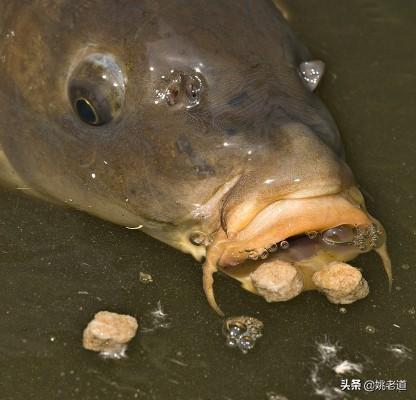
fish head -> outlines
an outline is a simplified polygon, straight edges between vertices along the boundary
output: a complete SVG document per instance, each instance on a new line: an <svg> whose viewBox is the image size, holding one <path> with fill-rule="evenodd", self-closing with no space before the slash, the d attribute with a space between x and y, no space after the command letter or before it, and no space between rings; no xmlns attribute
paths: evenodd
<svg viewBox="0 0 416 400"><path fill-rule="evenodd" d="M17 19L12 5L5 15L14 35L4 46L1 105L3 120L7 114L8 129L1 129L1 143L3 150L19 176L39 194L128 227L141 227L147 233L200 259L204 257L231 275L242 265L285 241L291 245L282 257L297 261L315 259L317 254L343 248L334 257L350 258L364 250L355 244L357 230L375 229L375 234L366 233L377 244L365 246L365 251L383 243L382 229L367 212L350 170L344 160L339 132L327 109L310 88L304 68L312 59L307 49L297 40L272 2L259 2L185 1L91 1L80 3L62 1L49 8L48 2L21 2ZM352 247L330 242L329 236L349 237ZM317 232L317 236L309 240L310 232Z"/></svg>

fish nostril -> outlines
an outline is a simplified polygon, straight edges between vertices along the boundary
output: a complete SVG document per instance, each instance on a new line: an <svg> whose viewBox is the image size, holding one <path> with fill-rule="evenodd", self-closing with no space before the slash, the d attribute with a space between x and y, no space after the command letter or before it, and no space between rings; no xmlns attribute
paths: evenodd
<svg viewBox="0 0 416 400"><path fill-rule="evenodd" d="M159 84L155 91L156 101L155 99L155 104L159 104L160 100L162 100L170 106L183 106L187 109L191 109L200 104L203 88L204 90L203 80L200 74L183 72L184 71L176 71L172 69L168 75L163 75Z"/></svg>

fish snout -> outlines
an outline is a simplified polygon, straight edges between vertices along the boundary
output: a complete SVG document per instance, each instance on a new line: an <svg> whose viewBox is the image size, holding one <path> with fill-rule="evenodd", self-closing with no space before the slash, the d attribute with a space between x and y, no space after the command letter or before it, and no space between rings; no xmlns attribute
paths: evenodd
<svg viewBox="0 0 416 400"><path fill-rule="evenodd" d="M299 294L304 290L318 289L322 291L317 282L315 274L333 262L347 262L362 253L374 250L381 256L386 272L391 283L391 265L386 249L386 236L382 225L366 211L363 199L357 188L353 187L340 193L315 197L289 198L276 201L261 210L239 231L229 238L224 230L220 231L213 243L208 249L206 262L204 268L204 287L212 307L217 308L213 295L212 286L212 274L218 269L238 280L246 290L263 296L269 301L285 301ZM333 274L339 282L334 285L342 291L343 280L358 275L348 266L340 268L340 273L334 274L332 270L324 275L330 280ZM347 292L343 301L355 297Z"/></svg>

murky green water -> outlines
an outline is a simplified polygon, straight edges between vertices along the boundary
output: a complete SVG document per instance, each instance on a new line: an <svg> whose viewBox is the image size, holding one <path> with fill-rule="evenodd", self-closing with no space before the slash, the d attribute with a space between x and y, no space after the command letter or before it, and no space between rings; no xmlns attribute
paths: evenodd
<svg viewBox="0 0 416 400"><path fill-rule="evenodd" d="M416 398L416 340L416 246L416 142L414 138L416 95L416 4L413 0L389 1L294 0L288 2L293 18L292 25L314 54L327 62L327 75L320 92L341 127L349 162L366 193L370 211L382 220L388 231L395 278L391 294L380 264L375 255L362 256L356 264L364 269L371 288L371 295L365 300L346 307L346 314L316 293L307 293L285 304L267 304L260 298L240 290L235 282L223 277L216 279L217 298L228 315L248 314L260 319L265 325L264 334L253 351L246 355L225 347L220 320L208 306L201 288L200 265L186 256L136 231L129 231L85 215L27 198L18 192L0 192L0 263L2 284L0 294L0 399L99 399L262 400L270 391L292 400L327 398L412 399ZM119 361L104 360L81 347L82 330L96 311L106 309L138 316L147 332L142 331L130 345L127 359ZM335 392L343 378L367 380L407 380L407 391L350 391L343 397ZM151 312L159 301L168 316L168 327L152 330ZM361 365L362 371L337 376L333 370L337 360L348 360ZM155 282L145 285L139 281L139 271L150 273ZM414 351L406 352L390 345L402 345ZM324 348L316 343L329 344L329 357ZM335 342L340 347L333 357Z"/></svg>

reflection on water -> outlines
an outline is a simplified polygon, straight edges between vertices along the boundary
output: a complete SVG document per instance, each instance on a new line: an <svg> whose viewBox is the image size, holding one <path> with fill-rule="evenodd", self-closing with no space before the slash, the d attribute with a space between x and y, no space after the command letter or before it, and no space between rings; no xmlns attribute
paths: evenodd
<svg viewBox="0 0 416 400"><path fill-rule="evenodd" d="M370 295L365 300L340 308L327 302L316 293L305 293L288 303L271 304L240 289L235 282L220 276L216 284L217 297L229 315L253 314L265 324L265 333L254 349L246 355L226 349L221 331L222 323L206 303L201 287L201 266L190 258L136 231L123 229L82 214L23 197L21 193L2 191L0 197L0 264L2 275L0 334L0 364L3 399L184 399L188 400L297 399L332 398L340 393L342 379L407 381L407 390L350 391L341 398L412 399L416 394L415 340L416 224L415 192L416 144L414 139L416 66L414 46L416 3L411 0L398 2L365 0L344 2L325 0L287 1L295 29L316 57L326 61L326 75L319 91L337 120L344 138L348 160L365 191L370 210L386 227L394 269L394 282L391 294L375 254L363 255L356 264L363 270L370 287ZM102 309L133 315L149 330L142 329L129 347L129 357L123 361L103 360L81 348L82 329L97 311ZM329 346L326 362L317 349L318 343L336 347L336 356ZM152 275L153 283L144 286L139 279L141 271ZM165 329L149 329L158 324Z"/></svg>

